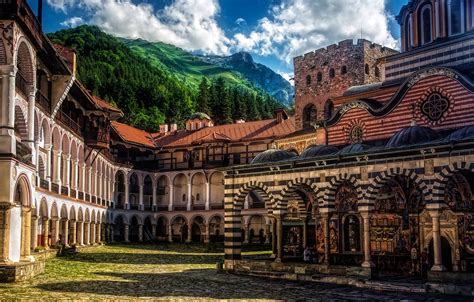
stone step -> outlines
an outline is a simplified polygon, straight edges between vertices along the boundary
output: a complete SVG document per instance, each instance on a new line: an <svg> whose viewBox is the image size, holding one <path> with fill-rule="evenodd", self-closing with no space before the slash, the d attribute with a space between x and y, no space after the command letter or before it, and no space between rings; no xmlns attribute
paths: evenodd
<svg viewBox="0 0 474 302"><path fill-rule="evenodd" d="M400 292L398 291L417 293L425 293L426 291L424 284L409 283L395 282L370 281L366 281L365 284L366 287L371 289L383 291L389 291Z"/></svg>

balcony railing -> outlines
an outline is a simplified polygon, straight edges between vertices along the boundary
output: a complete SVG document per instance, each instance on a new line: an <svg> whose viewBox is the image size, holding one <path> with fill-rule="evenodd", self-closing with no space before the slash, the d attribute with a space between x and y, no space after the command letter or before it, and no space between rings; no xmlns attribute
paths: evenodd
<svg viewBox="0 0 474 302"><path fill-rule="evenodd" d="M193 205L193 210L198 210L202 211L205 210L205 205Z"/></svg>
<svg viewBox="0 0 474 302"><path fill-rule="evenodd" d="M40 187L43 189L47 190L49 189L49 185L48 181L44 179L40 179Z"/></svg>
<svg viewBox="0 0 474 302"><path fill-rule="evenodd" d="M17 88L26 96L28 96L28 83L25 78L21 73L19 70L16 74L15 83Z"/></svg>
<svg viewBox="0 0 474 302"><path fill-rule="evenodd" d="M61 193L62 195L66 195L67 197L68 193L68 188L65 186L61 186Z"/></svg>
<svg viewBox="0 0 474 302"><path fill-rule="evenodd" d="M51 191L56 193L60 193L59 186L58 184L53 182L52 184L51 182Z"/></svg>
<svg viewBox="0 0 474 302"><path fill-rule="evenodd" d="M216 204L211 204L210 207L211 210L217 210L224 209L224 204L222 203L214 203Z"/></svg>
<svg viewBox="0 0 474 302"><path fill-rule="evenodd" d="M90 195L86 193L85 196L85 201L90 202L91 198L91 196Z"/></svg>
<svg viewBox="0 0 474 302"><path fill-rule="evenodd" d="M73 189L71 189L70 192L71 196L75 198L76 197L76 193L77 191Z"/></svg>
<svg viewBox="0 0 474 302"><path fill-rule="evenodd" d="M78 199L84 200L84 192L79 191L78 194Z"/></svg>
<svg viewBox="0 0 474 302"><path fill-rule="evenodd" d="M139 205L134 204L130 204L130 209L133 210L138 210L139 209Z"/></svg>
<svg viewBox="0 0 474 302"><path fill-rule="evenodd" d="M185 211L187 210L187 206L174 206L174 210L177 211Z"/></svg>
<svg viewBox="0 0 474 302"><path fill-rule="evenodd" d="M152 206L150 205L145 205L144 207L144 211L152 211Z"/></svg>
<svg viewBox="0 0 474 302"><path fill-rule="evenodd" d="M43 95L41 91L38 90L36 96L36 104L38 104L41 108L49 113L50 111L50 101L47 97Z"/></svg>
<svg viewBox="0 0 474 302"><path fill-rule="evenodd" d="M86 144L94 146L96 148L104 149L108 149L109 148L110 138L110 133L108 129L106 128L99 128L98 130L94 131L89 131L85 134L85 138Z"/></svg>
<svg viewBox="0 0 474 302"><path fill-rule="evenodd" d="M157 211L168 211L169 207L168 209L168 206L157 206Z"/></svg>
<svg viewBox="0 0 474 302"><path fill-rule="evenodd" d="M56 116L59 121L67 127L77 134L81 136L82 134L80 125L78 124L65 113L61 111L58 111Z"/></svg>

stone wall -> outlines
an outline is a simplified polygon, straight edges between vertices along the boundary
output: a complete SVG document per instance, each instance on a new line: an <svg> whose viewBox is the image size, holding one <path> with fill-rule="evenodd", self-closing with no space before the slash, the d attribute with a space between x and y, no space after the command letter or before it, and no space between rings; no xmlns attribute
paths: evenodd
<svg viewBox="0 0 474 302"><path fill-rule="evenodd" d="M355 45L352 40L346 40L335 44L306 54L294 59L295 85L295 105L296 127L300 130L303 126L303 114L304 108L310 104L315 104L317 111L317 119L324 119L324 109L326 101L342 95L349 87L379 82L384 80L384 64L382 58L397 52L365 40L358 40Z"/></svg>
<svg viewBox="0 0 474 302"><path fill-rule="evenodd" d="M35 276L43 273L45 268L45 261L41 259L41 260L37 259L35 262L25 263L17 263L10 265L0 265L0 283L15 282L24 281L29 279Z"/></svg>

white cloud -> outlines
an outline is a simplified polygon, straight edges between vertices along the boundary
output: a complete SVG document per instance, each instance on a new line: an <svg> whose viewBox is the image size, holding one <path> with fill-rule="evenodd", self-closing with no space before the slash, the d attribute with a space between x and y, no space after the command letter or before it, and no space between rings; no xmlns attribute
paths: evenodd
<svg viewBox="0 0 474 302"><path fill-rule="evenodd" d="M243 18L238 18L235 20L235 24L239 26L247 26L247 23L245 19Z"/></svg>
<svg viewBox="0 0 474 302"><path fill-rule="evenodd" d="M63 26L71 28L76 27L80 25L85 23L83 19L80 17L71 17L63 22L59 23Z"/></svg>
<svg viewBox="0 0 474 302"><path fill-rule="evenodd" d="M285 71L278 70L277 73L279 74L292 85L294 86L294 75L291 73L283 72Z"/></svg>
<svg viewBox="0 0 474 302"><path fill-rule="evenodd" d="M54 9L58 11L66 12L68 9L74 5L76 1L74 0L47 0L47 3Z"/></svg>
<svg viewBox="0 0 474 302"><path fill-rule="evenodd" d="M230 42L226 37L223 30L218 25L216 19L220 10L218 0L176 0L161 10L155 10L151 4L144 3L136 4L129 0L48 0L53 7L64 10L72 8L83 8L87 13L89 18L88 23L97 25L105 31L117 36L129 38L141 38L150 41L159 41L171 44L192 51L198 50L206 53L219 54L228 54ZM75 3L66 3L66 1Z"/></svg>
<svg viewBox="0 0 474 302"><path fill-rule="evenodd" d="M255 52L261 55L275 55L289 63L294 57L305 53L345 39L359 38L362 30L363 38L391 47L396 47L396 41L392 36L388 28L389 15L385 10L385 0L345 0L341 1L325 0L283 0L282 4L272 8L271 17L261 19L257 28L248 35L236 34L233 38L234 48Z"/></svg>

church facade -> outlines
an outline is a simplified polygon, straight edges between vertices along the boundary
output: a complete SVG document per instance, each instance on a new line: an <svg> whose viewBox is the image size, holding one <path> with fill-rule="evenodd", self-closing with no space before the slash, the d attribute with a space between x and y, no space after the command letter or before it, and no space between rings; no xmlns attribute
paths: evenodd
<svg viewBox="0 0 474 302"><path fill-rule="evenodd" d="M345 41L295 58L296 112L296 132L277 140L273 148L257 155L251 164L233 166L225 169L225 232L226 269L241 271L250 265L241 258L241 218L243 201L249 192L257 192L265 202L275 236L273 243L275 267L303 256L303 251L307 246L315 251L315 268L319 273L336 272L343 275L421 275L425 263L433 275L456 271L458 276L474 272L474 210L472 193L474 188L474 110L472 104L474 100L474 65L473 2L462 0L411 0L402 9L398 18L402 34L401 53L363 40L357 42ZM305 137L314 131L316 136Z"/></svg>

